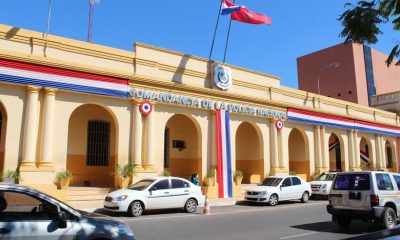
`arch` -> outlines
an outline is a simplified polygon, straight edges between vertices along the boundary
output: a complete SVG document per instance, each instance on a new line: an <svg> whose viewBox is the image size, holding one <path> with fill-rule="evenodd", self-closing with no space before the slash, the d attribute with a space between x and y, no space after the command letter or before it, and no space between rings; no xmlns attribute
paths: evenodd
<svg viewBox="0 0 400 240"><path fill-rule="evenodd" d="M298 175L306 180L310 180L310 160L309 145L308 140L304 131L298 128L293 128L290 133L288 138L289 154L289 173Z"/></svg>
<svg viewBox="0 0 400 240"><path fill-rule="evenodd" d="M261 148L263 145L260 128L256 125L248 122L243 122L238 126L235 137L236 155L236 170L239 170L243 172L243 183L259 183L264 175L264 160L262 156L262 150Z"/></svg>
<svg viewBox="0 0 400 240"><path fill-rule="evenodd" d="M0 102L0 172L3 172L5 167L5 144L6 140L7 122L7 113L5 108L2 102Z"/></svg>
<svg viewBox="0 0 400 240"><path fill-rule="evenodd" d="M337 133L332 132L330 136L328 141L329 147L329 169L335 170L339 170L343 171L346 169L345 162L343 146L343 140L340 135L336 134Z"/></svg>
<svg viewBox="0 0 400 240"><path fill-rule="evenodd" d="M164 169L170 172L172 176L177 176L188 179L194 173L198 173L199 179L203 179L202 167L201 134L200 126L195 118L189 115L183 114L175 114L169 118L165 125L164 138Z"/></svg>
<svg viewBox="0 0 400 240"><path fill-rule="evenodd" d="M397 172L396 162L396 157L394 144L388 140L386 140L385 143L384 147L385 151L385 166L388 170L389 171L393 172Z"/></svg>
<svg viewBox="0 0 400 240"><path fill-rule="evenodd" d="M118 123L114 114L108 107L94 103L88 103L78 107L72 112L69 120L68 131L67 164L66 168L72 172L73 176L71 185L80 186L87 186L110 187L114 187L114 177L110 175L118 163L117 159L118 139Z"/></svg>
<svg viewBox="0 0 400 240"><path fill-rule="evenodd" d="M362 169L369 169L373 166L370 165L373 163L373 159L371 157L372 146L371 142L368 137L362 136L360 140L359 146L360 152L360 166L356 166L354 167L359 167ZM375 163L375 167L379 168L382 167Z"/></svg>

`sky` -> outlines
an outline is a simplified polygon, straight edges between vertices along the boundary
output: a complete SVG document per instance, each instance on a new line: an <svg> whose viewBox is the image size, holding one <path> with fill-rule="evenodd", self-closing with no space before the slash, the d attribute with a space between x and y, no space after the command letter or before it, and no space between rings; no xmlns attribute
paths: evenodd
<svg viewBox="0 0 400 240"><path fill-rule="evenodd" d="M296 58L343 42L344 38L338 37L342 29L341 23L337 19L346 10L345 3L358 3L353 0L342 1L336 0L237 0L236 4L245 6L251 10L272 17L272 25L254 25L233 21L231 27L225 63L231 64L265 73L281 79L281 85L298 89ZM92 41L96 44L132 51L134 42L140 42L180 52L205 58L209 57L214 32L221 0L172 0L168 1L154 0L100 0L94 9L92 36ZM87 40L88 30L89 0L51 0L51 14L49 34L85 41ZM0 0L0 24L13 26L40 32L47 32L49 0ZM229 16L221 16L217 30L213 53L211 59L222 62L229 24ZM389 54L396 41L400 40L392 29L390 24L382 26L383 35L379 36L379 42L371 47L384 53Z"/></svg>

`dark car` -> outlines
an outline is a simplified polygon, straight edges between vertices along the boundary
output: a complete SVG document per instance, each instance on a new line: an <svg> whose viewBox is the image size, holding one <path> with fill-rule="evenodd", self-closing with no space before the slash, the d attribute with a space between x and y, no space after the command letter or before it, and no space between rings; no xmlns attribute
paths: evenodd
<svg viewBox="0 0 400 240"><path fill-rule="evenodd" d="M90 239L124 239L135 240L134 235L130 228L124 223L100 214L84 212L73 208L60 201L59 201L48 195L31 188L12 184L0 184L0 239Z"/></svg>

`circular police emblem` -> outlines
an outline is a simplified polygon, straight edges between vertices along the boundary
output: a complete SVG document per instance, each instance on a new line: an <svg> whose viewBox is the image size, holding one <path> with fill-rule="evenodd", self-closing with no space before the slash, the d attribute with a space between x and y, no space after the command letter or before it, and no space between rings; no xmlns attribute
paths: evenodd
<svg viewBox="0 0 400 240"><path fill-rule="evenodd" d="M275 124L277 129L280 130L282 129L284 125L282 120L280 119L278 119Z"/></svg>
<svg viewBox="0 0 400 240"><path fill-rule="evenodd" d="M232 84L232 81L231 72L229 68L217 65L215 65L214 68L214 82L217 87L223 90L226 90L230 88Z"/></svg>

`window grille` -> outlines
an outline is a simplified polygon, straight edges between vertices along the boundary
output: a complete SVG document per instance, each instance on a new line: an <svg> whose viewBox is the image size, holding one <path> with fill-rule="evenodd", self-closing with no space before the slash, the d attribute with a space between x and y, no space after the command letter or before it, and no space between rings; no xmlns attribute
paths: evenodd
<svg viewBox="0 0 400 240"><path fill-rule="evenodd" d="M169 128L165 128L164 135L164 168L169 168L169 137L170 139L169 132Z"/></svg>
<svg viewBox="0 0 400 240"><path fill-rule="evenodd" d="M86 166L109 166L109 157L110 123L106 121L96 120L89 120L88 123L87 146L87 153Z"/></svg>

